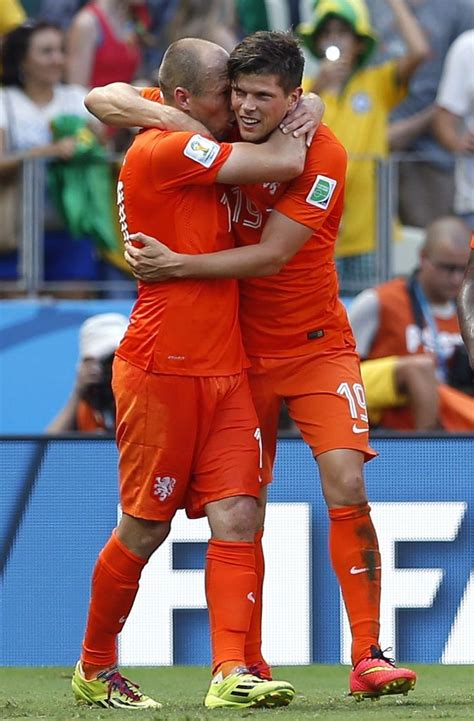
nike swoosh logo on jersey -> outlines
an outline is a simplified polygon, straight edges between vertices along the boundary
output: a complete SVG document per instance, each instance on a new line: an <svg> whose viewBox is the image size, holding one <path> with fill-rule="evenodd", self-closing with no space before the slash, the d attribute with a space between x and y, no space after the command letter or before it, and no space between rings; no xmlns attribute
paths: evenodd
<svg viewBox="0 0 474 721"><path fill-rule="evenodd" d="M360 433L366 433L368 432L368 428L361 428L359 427L355 424L353 424L352 429L353 433L359 434Z"/></svg>
<svg viewBox="0 0 474 721"><path fill-rule="evenodd" d="M381 566L374 567L373 569L370 569L366 567L362 568L358 568L354 566L350 568L350 574L352 575L356 575L364 572L368 572L370 570L376 570L381 569Z"/></svg>

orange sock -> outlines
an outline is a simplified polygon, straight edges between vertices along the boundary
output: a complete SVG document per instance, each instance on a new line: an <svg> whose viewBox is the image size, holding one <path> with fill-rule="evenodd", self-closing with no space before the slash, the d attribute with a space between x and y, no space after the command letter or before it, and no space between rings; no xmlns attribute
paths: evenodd
<svg viewBox="0 0 474 721"><path fill-rule="evenodd" d="M245 542L232 542L210 539L208 546L206 561L206 592L209 614L212 654L212 670L213 674L224 664L232 661L234 666L245 666L245 639L249 629L254 605L256 590L255 551L254 544Z"/></svg>
<svg viewBox="0 0 474 721"><path fill-rule="evenodd" d="M372 645L378 646L379 629L381 576L381 562L377 537L370 516L370 507L366 502L358 505L329 509L330 525L329 545L332 564L338 578L349 619L352 635L352 662L354 667L361 659L370 657L370 649Z"/></svg>
<svg viewBox="0 0 474 721"><path fill-rule="evenodd" d="M147 562L130 551L118 538L115 531L100 553L93 574L90 606L81 656L82 665L87 679L94 676L92 669L99 671L113 665L117 662L116 640L131 609L138 589L140 575Z"/></svg>
<svg viewBox="0 0 474 721"><path fill-rule="evenodd" d="M245 660L248 667L258 664L260 672L266 672L271 675L270 669L262 655L261 645L262 605L263 586L265 571L265 563L262 545L263 528L255 534L255 565L257 577L256 594L255 593L256 602L253 611L250 627L246 637L245 648Z"/></svg>

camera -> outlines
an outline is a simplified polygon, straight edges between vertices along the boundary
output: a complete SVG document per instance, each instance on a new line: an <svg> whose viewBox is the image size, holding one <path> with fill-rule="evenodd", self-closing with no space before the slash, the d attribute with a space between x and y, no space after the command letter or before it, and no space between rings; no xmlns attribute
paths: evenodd
<svg viewBox="0 0 474 721"><path fill-rule="evenodd" d="M99 412L106 417L111 413L113 418L115 415L115 403L112 388L112 368L114 353L97 361L101 367L101 380L97 382L88 384L83 391L83 399L95 410Z"/></svg>

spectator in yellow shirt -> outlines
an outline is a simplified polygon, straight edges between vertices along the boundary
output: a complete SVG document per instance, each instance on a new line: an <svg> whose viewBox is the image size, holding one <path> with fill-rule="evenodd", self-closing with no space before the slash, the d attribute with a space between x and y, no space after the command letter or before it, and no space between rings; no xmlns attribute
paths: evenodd
<svg viewBox="0 0 474 721"><path fill-rule="evenodd" d="M428 56L429 47L415 18L403 0L384 0L392 9L407 47L406 55L374 67L365 67L376 45L376 39L364 0L316 0L312 22L298 26L298 33L311 52L321 60L316 77L304 79L304 89L316 91L326 103L325 121L345 146L352 160L349 164L346 185L345 209L336 251L341 290L346 293L356 292L377 281L376 266L376 229L377 225L375 157L382 158L388 156L388 114L406 95L408 81L416 69Z"/></svg>

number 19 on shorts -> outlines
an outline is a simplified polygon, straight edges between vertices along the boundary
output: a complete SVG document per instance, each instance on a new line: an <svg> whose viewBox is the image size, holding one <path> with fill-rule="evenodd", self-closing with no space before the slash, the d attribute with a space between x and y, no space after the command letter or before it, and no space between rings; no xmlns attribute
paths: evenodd
<svg viewBox="0 0 474 721"><path fill-rule="evenodd" d="M339 385L336 392L347 399L349 407L351 418L355 420L360 420L364 422L368 422L367 408L364 389L360 383L355 383L351 386L348 382L344 382Z"/></svg>

